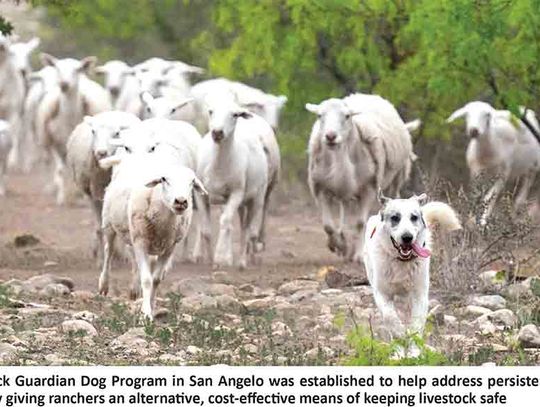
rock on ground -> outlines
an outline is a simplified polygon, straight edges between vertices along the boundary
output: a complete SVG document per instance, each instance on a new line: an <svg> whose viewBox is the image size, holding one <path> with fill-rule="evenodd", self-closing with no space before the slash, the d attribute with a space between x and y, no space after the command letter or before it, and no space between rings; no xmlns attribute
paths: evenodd
<svg viewBox="0 0 540 407"><path fill-rule="evenodd" d="M533 324L529 324L522 327L519 332L517 338L519 342L523 347L528 348L540 348L540 331L538 327Z"/></svg>

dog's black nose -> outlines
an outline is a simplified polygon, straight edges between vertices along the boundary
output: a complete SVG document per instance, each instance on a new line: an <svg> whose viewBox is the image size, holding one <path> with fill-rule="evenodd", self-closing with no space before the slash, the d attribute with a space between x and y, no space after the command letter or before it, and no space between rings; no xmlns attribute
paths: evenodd
<svg viewBox="0 0 540 407"><path fill-rule="evenodd" d="M412 243L413 239L413 235L409 233L404 233L401 237L401 239L404 244L408 244Z"/></svg>

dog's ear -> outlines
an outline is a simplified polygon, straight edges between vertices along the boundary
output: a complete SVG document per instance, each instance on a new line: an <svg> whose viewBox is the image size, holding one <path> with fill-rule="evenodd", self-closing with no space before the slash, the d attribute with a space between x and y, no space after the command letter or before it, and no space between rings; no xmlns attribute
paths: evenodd
<svg viewBox="0 0 540 407"><path fill-rule="evenodd" d="M382 206L385 206L391 199L383 195L383 192L381 188L379 188L377 196L377 198L379 202Z"/></svg>
<svg viewBox="0 0 540 407"><path fill-rule="evenodd" d="M414 199L418 201L421 206L425 204L428 198L426 194L424 193L420 194L422 195L416 196L418 195L412 195L414 196L410 199Z"/></svg>

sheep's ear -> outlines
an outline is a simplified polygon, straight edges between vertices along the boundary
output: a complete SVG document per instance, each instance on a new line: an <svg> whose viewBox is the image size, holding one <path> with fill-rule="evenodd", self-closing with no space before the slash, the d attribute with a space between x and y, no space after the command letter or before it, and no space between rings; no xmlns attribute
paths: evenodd
<svg viewBox="0 0 540 407"><path fill-rule="evenodd" d="M200 75L205 73L207 71L203 68L191 65L187 65L186 67L185 65L185 72L193 74L198 74Z"/></svg>
<svg viewBox="0 0 540 407"><path fill-rule="evenodd" d="M194 101L194 98L187 98L179 101L178 102L173 108L172 110L173 112L180 109L186 105Z"/></svg>
<svg viewBox="0 0 540 407"><path fill-rule="evenodd" d="M30 52L34 51L40 44L41 41L39 37L34 37L27 42L27 46Z"/></svg>
<svg viewBox="0 0 540 407"><path fill-rule="evenodd" d="M40 59L43 66L52 66L52 67L56 66L57 60L58 59L49 54L45 53L41 53L40 55Z"/></svg>
<svg viewBox="0 0 540 407"><path fill-rule="evenodd" d="M413 132L419 129L422 124L422 123L421 119L416 119L409 122L406 122L405 125L406 129L410 132Z"/></svg>
<svg viewBox="0 0 540 407"><path fill-rule="evenodd" d="M39 74L35 73L30 73L32 74L28 75L27 79L30 83L34 83L39 81L43 81L43 79Z"/></svg>
<svg viewBox="0 0 540 407"><path fill-rule="evenodd" d="M122 75L127 76L134 76L136 74L136 70L133 68L129 68L125 70L122 74Z"/></svg>
<svg viewBox="0 0 540 407"><path fill-rule="evenodd" d="M259 102L245 102L247 103L242 103L242 106L246 108L247 109L263 109L265 105Z"/></svg>
<svg viewBox="0 0 540 407"><path fill-rule="evenodd" d="M425 204L428 198L428 197L425 193L421 193L423 194L417 196L417 195L412 196L411 199L417 200L421 206L422 205Z"/></svg>
<svg viewBox="0 0 540 407"><path fill-rule="evenodd" d="M467 108L465 106L457 110L450 115L446 121L448 122L446 123L450 123L454 121L459 118L463 117L467 112Z"/></svg>
<svg viewBox="0 0 540 407"><path fill-rule="evenodd" d="M358 115L362 113L362 111L358 110L349 109L349 113L347 113L351 116Z"/></svg>
<svg viewBox="0 0 540 407"><path fill-rule="evenodd" d="M383 192L381 188L379 188L377 196L377 198L379 202L382 206L384 206L392 199L383 195Z"/></svg>
<svg viewBox="0 0 540 407"><path fill-rule="evenodd" d="M105 67L102 65L95 67L94 72L97 74L102 75L106 73Z"/></svg>
<svg viewBox="0 0 540 407"><path fill-rule="evenodd" d="M320 109L319 105L308 103L305 106L306 110L317 115L321 114L320 113Z"/></svg>
<svg viewBox="0 0 540 407"><path fill-rule="evenodd" d="M276 97L277 102L278 106L282 107L286 104L288 100L287 96L283 95L280 95Z"/></svg>
<svg viewBox="0 0 540 407"><path fill-rule="evenodd" d="M152 188L162 183L166 183L166 181L165 177L159 177L145 184L146 187L151 188Z"/></svg>
<svg viewBox="0 0 540 407"><path fill-rule="evenodd" d="M86 115L85 117L84 115L83 122L89 126L92 126L93 124L93 120L92 116L90 116Z"/></svg>
<svg viewBox="0 0 540 407"><path fill-rule="evenodd" d="M148 91L144 91L140 93L140 98L143 103L147 106L151 104L153 102L154 98Z"/></svg>
<svg viewBox="0 0 540 407"><path fill-rule="evenodd" d="M235 112L234 112L233 116L238 118L239 117L246 119L253 117L253 114L250 112L246 110L239 110Z"/></svg>
<svg viewBox="0 0 540 407"><path fill-rule="evenodd" d="M122 140L118 138L116 139L112 139L112 138L108 141L110 145L117 147L125 147L125 142Z"/></svg>
<svg viewBox="0 0 540 407"><path fill-rule="evenodd" d="M193 188L197 191L202 195L204 196L208 196L208 192L205 187L203 183L196 177L194 177L192 184L193 184Z"/></svg>
<svg viewBox="0 0 540 407"><path fill-rule="evenodd" d="M81 72L88 72L97 62L97 58L94 56L89 56L84 58L80 61L80 65L79 70Z"/></svg>

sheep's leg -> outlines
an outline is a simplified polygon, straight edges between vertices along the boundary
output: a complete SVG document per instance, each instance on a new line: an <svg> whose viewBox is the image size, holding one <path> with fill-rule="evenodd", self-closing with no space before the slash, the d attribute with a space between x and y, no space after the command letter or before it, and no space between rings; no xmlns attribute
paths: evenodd
<svg viewBox="0 0 540 407"><path fill-rule="evenodd" d="M198 218L198 214L194 214L192 217L192 221L186 236L182 241L182 260L186 262L191 263L195 262L194 255L190 252L189 248L191 243L197 240L197 234L199 233Z"/></svg>
<svg viewBox="0 0 540 407"><path fill-rule="evenodd" d="M266 219L268 212L268 208L271 194L273 190L273 185L269 185L265 194L260 231L256 249L257 253L258 252L264 251L266 247Z"/></svg>
<svg viewBox="0 0 540 407"><path fill-rule="evenodd" d="M525 204L529 194L530 189L534 181L535 175L534 174L525 176L519 190L514 202L514 211L517 213L521 207Z"/></svg>
<svg viewBox="0 0 540 407"><path fill-rule="evenodd" d="M240 269L245 269L248 263L247 260L249 254L253 260L255 254L257 241L259 236L260 227L254 234L252 224L253 226L254 209L255 203L253 200L244 205L244 219L241 223L241 246L239 264Z"/></svg>
<svg viewBox="0 0 540 407"><path fill-rule="evenodd" d="M102 270L99 280L99 293L102 295L107 295L109 290L109 276L111 267L114 244L116 233L111 229L109 228L105 230L104 237L103 249L104 257L103 263Z"/></svg>
<svg viewBox="0 0 540 407"><path fill-rule="evenodd" d="M172 263L173 256L174 252L174 245L171 248L165 251L162 255L158 256L155 265L153 272L153 285L151 302L153 307L155 307L157 291L160 284L163 280Z"/></svg>
<svg viewBox="0 0 540 407"><path fill-rule="evenodd" d="M131 300L135 300L141 297L142 293L141 292L140 278L137 263L133 251L129 249L129 255L132 268L131 270L132 278L131 287L129 293L129 297Z"/></svg>
<svg viewBox="0 0 540 407"><path fill-rule="evenodd" d="M5 177L7 166L7 164L5 160L3 160L0 164L0 196L4 196L6 192L5 181Z"/></svg>
<svg viewBox="0 0 540 407"><path fill-rule="evenodd" d="M216 250L214 264L217 266L233 266L233 258L232 235L234 215L235 215L243 199L243 191L236 191L231 194L220 218L220 228Z"/></svg>
<svg viewBox="0 0 540 407"><path fill-rule="evenodd" d="M240 241L242 242L246 239L245 232L248 213L248 204L243 204L238 208L238 212L240 228Z"/></svg>
<svg viewBox="0 0 540 407"><path fill-rule="evenodd" d="M506 182L506 178L499 178L494 184L490 190L489 190L484 199L485 209L481 217L480 221L480 225L484 226L487 224L487 220L490 216L494 208L498 198L503 189Z"/></svg>
<svg viewBox="0 0 540 407"><path fill-rule="evenodd" d="M263 195L259 195L251 202L248 211L248 219L246 223L247 243L247 252L251 255L250 260L251 264L256 264L256 247L259 242L260 232L262 226L262 222L264 222L265 198Z"/></svg>
<svg viewBox="0 0 540 407"><path fill-rule="evenodd" d="M93 257L97 259L98 263L102 258L103 254L102 250L103 246L102 218L103 201L99 199L91 199L91 205L93 210L96 217L97 224L96 229L96 234L94 240L94 244L92 252L93 252Z"/></svg>
<svg viewBox="0 0 540 407"><path fill-rule="evenodd" d="M138 266L141 285L142 293L142 307L141 309L144 316L150 320L154 319L153 318L152 299L154 295L153 290L154 289L153 276L150 258L149 257L141 243L137 241L133 246L134 255Z"/></svg>
<svg viewBox="0 0 540 407"><path fill-rule="evenodd" d="M198 214L198 221L197 223L198 229L195 233L195 239L193 253L194 260L198 263L202 262L204 257L204 252L205 252L208 263L212 263L213 259L212 243L211 232L212 232L211 225L211 211L209 199L206 197L202 197L197 194L195 196L197 202Z"/></svg>
<svg viewBox="0 0 540 407"><path fill-rule="evenodd" d="M330 250L331 251L339 255L345 255L346 251L346 244L345 237L342 230L337 230L333 219L332 202L331 198L324 193L320 193L317 198L321 208L323 226L328 239L327 245Z"/></svg>
<svg viewBox="0 0 540 407"><path fill-rule="evenodd" d="M56 203L59 205L63 205L65 202L65 185L64 178L65 166L59 152L55 149L52 150L55 164L54 179L54 183L56 190Z"/></svg>
<svg viewBox="0 0 540 407"><path fill-rule="evenodd" d="M388 196L392 197L393 198L400 198L400 194L402 187L405 182L406 179L405 170L401 171L399 171L394 178L394 179L388 189Z"/></svg>
<svg viewBox="0 0 540 407"><path fill-rule="evenodd" d="M358 204L358 210L354 225L356 238L351 260L356 263L361 264L363 263L363 250L365 242L365 232L364 230L373 207L376 200L376 191L369 189Z"/></svg>
<svg viewBox="0 0 540 407"><path fill-rule="evenodd" d="M8 120L10 124L10 132L12 140L12 147L9 154L8 159L8 167L14 169L18 169L20 165L21 149L21 134L22 124L18 112L14 112Z"/></svg>

